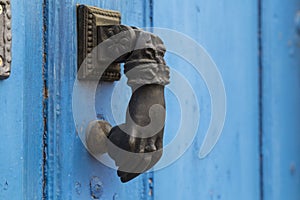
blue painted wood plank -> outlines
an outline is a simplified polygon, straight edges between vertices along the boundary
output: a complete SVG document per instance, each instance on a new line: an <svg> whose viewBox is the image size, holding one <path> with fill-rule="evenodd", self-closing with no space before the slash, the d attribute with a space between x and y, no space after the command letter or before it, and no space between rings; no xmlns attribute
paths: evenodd
<svg viewBox="0 0 300 200"><path fill-rule="evenodd" d="M43 78L42 74L43 58L43 30L42 9L42 3L39 1L23 1L11 0L12 16L12 36L13 40L12 53L12 72L10 78L0 82L0 111L1 115L0 120L0 157L1 161L0 166L0 199L42 199L43 177L43 145L42 141L43 135Z"/></svg>
<svg viewBox="0 0 300 200"><path fill-rule="evenodd" d="M38 16L43 16L43 3L38 0L33 1L27 1L24 4L24 14L19 17L16 21L20 20L21 16L25 15L25 36L21 40L25 40L23 64L20 66L24 69L23 82L24 80L23 93L23 112L24 126L23 124L24 132L24 144L23 153L25 161L23 174L24 178L24 199L42 199L43 195L44 181L44 167L45 162L44 151L44 144L43 139L45 132L45 127L44 104L46 93L44 86L44 77L43 73L44 59L44 33L43 18ZM18 2L15 0L15 7L19 7ZM16 26L16 32L20 30Z"/></svg>
<svg viewBox="0 0 300 200"><path fill-rule="evenodd" d="M122 20L124 24L144 26L145 17L144 12L145 2L136 0L126 1L94 1L90 0L76 1L64 1L56 0L54 1L46 1L46 27L47 59L46 63L47 83L48 94L47 113L47 180L46 178L47 188L46 195L48 199L91 199L93 195L90 189L91 180L95 181L101 185L103 192L98 193L101 199L148 199L145 195L148 188L148 178L142 176L131 182L123 185L118 178L115 171L104 166L94 159L86 150L76 133L72 110L72 96L73 86L77 69L77 46L76 23L76 4L85 4L110 9L119 10L122 14ZM111 91L113 86L109 85L106 89ZM110 105L106 105L106 109L110 109ZM98 101L96 106L102 102Z"/></svg>
<svg viewBox="0 0 300 200"><path fill-rule="evenodd" d="M184 33L195 40L207 50L217 65L223 78L227 96L227 113L225 125L221 138L209 156L201 160L198 157L200 147L211 116L210 96L201 77L196 75L192 67L186 62L169 53L167 61L171 67L183 74L193 87L200 104L200 124L198 134L192 145L184 155L172 165L154 173L154 199L239 199L248 200L259 199L260 192L259 183L259 116L258 41L258 6L256 1L216 1L194 0L186 2L180 1L159 1L154 0L153 21L155 27L166 27ZM172 122L167 120L167 127L165 131L166 140L170 141L174 136L174 127L178 122L174 118ZM177 115L176 107L167 101L167 116ZM177 45L183 45L178 40ZM166 99L171 99L169 93Z"/></svg>
<svg viewBox="0 0 300 200"><path fill-rule="evenodd" d="M300 13L300 1L294 0L288 2L264 0L262 1L262 61L263 83L263 170L263 191L265 200L279 200L284 199L295 200L300 198L300 159L299 155L300 149L300 126L299 122L300 114L300 95L299 91L300 83L300 50L299 46L300 42L299 25Z"/></svg>

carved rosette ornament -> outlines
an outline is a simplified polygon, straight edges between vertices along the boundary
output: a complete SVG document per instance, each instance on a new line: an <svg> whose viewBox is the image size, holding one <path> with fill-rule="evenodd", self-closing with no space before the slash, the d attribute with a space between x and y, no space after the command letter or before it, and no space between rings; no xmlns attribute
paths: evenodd
<svg viewBox="0 0 300 200"><path fill-rule="evenodd" d="M9 77L10 76L11 68L12 57L11 56L12 36L11 31L11 17L10 0L0 0L0 79L5 79Z"/></svg>

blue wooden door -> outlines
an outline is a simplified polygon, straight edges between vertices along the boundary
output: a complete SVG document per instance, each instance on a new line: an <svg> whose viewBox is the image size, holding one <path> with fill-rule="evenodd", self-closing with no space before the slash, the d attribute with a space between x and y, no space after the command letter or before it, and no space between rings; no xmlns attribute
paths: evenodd
<svg viewBox="0 0 300 200"><path fill-rule="evenodd" d="M44 178L44 167L43 148L44 150L43 135L45 134L44 95L45 97L43 62L44 51L43 38L43 7L41 2L35 1L11 1L12 25L12 59L11 74L9 78L5 80L0 80L0 110L1 114L0 121L0 190L0 199L39 199L43 196Z"/></svg>
<svg viewBox="0 0 300 200"><path fill-rule="evenodd" d="M29 0L25 1L11 0L12 13L13 57L11 76L6 80L0 80L0 199L111 199L115 200L146 199L179 199L272 200L283 199L296 200L300 198L300 158L298 154L300 148L299 101L300 62L299 57L300 28L299 1L293 0L288 3L277 0L244 1L196 0L185 1L139 0L122 1L118 0ZM210 124L213 106L210 92L204 77L197 73L190 60L185 60L170 50L166 55L166 60L171 69L171 83L177 83L176 90L185 92L185 86L192 88L197 101L187 101L185 106L198 111L184 117L192 120L199 110L200 119L195 136L182 156L163 168L143 174L128 183L122 184L116 175L116 171L102 164L90 155L79 138L80 127L75 127L72 104L72 95L77 69L76 4L85 4L120 11L123 24L141 27L158 27L171 32L192 40L206 50L217 67L226 92L226 118L222 134L213 150L205 157L199 158L199 151ZM98 117L110 120L108 114L114 112L120 118L125 117L126 105L130 96L130 91L126 84L126 80L123 75L120 83L106 83L97 89L95 107ZM165 145L171 143L178 132L183 117L178 97L170 85L166 88L167 114L165 137ZM170 40L171 36L161 33L162 40L174 42L165 46L171 50L172 45L183 45L181 40ZM188 85L180 85L175 79L180 75L185 79ZM198 58L195 49L186 49L193 58ZM111 107L110 98L116 99L117 109Z"/></svg>

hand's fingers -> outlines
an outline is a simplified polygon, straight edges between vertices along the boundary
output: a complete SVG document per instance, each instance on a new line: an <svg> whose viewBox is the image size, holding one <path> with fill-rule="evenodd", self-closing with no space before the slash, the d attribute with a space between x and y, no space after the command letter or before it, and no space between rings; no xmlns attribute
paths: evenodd
<svg viewBox="0 0 300 200"><path fill-rule="evenodd" d="M144 172L147 167L151 162L152 158L152 155L146 154L142 153L144 154L128 154L131 156L128 156L126 162L122 162L123 164L124 165L119 165L119 170L121 171L133 173L140 173Z"/></svg>
<svg viewBox="0 0 300 200"><path fill-rule="evenodd" d="M123 153L130 150L130 147L128 142L129 138L130 137L121 130L123 129L118 126L114 126L110 132L109 138L110 142L108 142L108 153L110 157L114 160L117 166L121 166L125 164L127 161L126 155ZM119 126L124 126L122 125L121 125Z"/></svg>
<svg viewBox="0 0 300 200"><path fill-rule="evenodd" d="M117 126L112 129L110 133L109 138L111 142L108 146L109 151L108 152L112 159L114 159L116 164L118 167L118 175L122 182L126 182L134 178L140 174L152 168L158 161L161 158L162 154L163 130L156 135L150 138L142 138L134 137L129 134L124 132L123 130L128 130L121 127L127 125L123 124L123 125Z"/></svg>
<svg viewBox="0 0 300 200"><path fill-rule="evenodd" d="M141 174L139 173L126 173L122 176L120 176L121 182L125 183L126 182L130 181L131 180Z"/></svg>
<svg viewBox="0 0 300 200"><path fill-rule="evenodd" d="M157 136L153 136L153 137L147 139L147 143L145 147L145 152L153 152L157 150L156 146L155 145L156 139L157 141Z"/></svg>
<svg viewBox="0 0 300 200"><path fill-rule="evenodd" d="M126 166L123 166L119 167L118 171L118 175L121 179L122 182L126 182L134 178L140 174L146 171L152 167L149 167L149 166L151 162L152 158L151 156L144 154L139 157L139 159L135 159L135 161L133 162L128 161Z"/></svg>
<svg viewBox="0 0 300 200"><path fill-rule="evenodd" d="M129 135L129 145L131 149L132 152L139 152L139 143L140 141L138 135L139 137L139 134L136 128L134 127L136 126L128 125L128 123L126 129L123 129L123 131L126 131L126 134ZM131 127L128 127L129 126Z"/></svg>
<svg viewBox="0 0 300 200"><path fill-rule="evenodd" d="M156 137L155 145L157 150L161 150L163 147L163 132L164 130L161 131L161 132L157 134L157 139Z"/></svg>
<svg viewBox="0 0 300 200"><path fill-rule="evenodd" d="M147 142L147 139L141 138L139 140L140 142L139 143L137 152L142 153L146 152L145 151L145 147Z"/></svg>
<svg viewBox="0 0 300 200"><path fill-rule="evenodd" d="M135 137L129 136L129 145L132 152L135 152L136 148L136 143L137 141Z"/></svg>

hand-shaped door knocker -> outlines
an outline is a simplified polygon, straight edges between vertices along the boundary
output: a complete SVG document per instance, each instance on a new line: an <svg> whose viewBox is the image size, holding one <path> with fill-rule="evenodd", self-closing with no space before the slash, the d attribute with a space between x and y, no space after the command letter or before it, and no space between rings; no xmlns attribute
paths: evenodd
<svg viewBox="0 0 300 200"><path fill-rule="evenodd" d="M134 27L119 25L119 13L81 5L78 9L77 13L78 17L78 50L79 58L78 63L80 66L87 55L88 57L93 48L101 43L106 43L105 48L101 47L96 54L98 63L86 61L86 65L87 69L82 71L79 75L79 79L87 79L96 77L97 65L103 64L110 57L116 57L102 75L102 80L106 80L111 81L119 79L118 63L124 63L124 73L128 79L128 84L132 89L132 95L128 104L125 123L116 126L112 128L108 122L102 121L97 121L91 122L86 132L86 141L89 151L96 154L103 150L104 146L108 154L115 162L118 167L118 175L122 182L126 182L134 178L140 174L150 169L158 162L162 155L163 147L163 140L166 104L165 106L164 88L169 82L169 70L163 58L166 50L161 39L153 34ZM102 137L108 137L108 142L103 143Z"/></svg>

